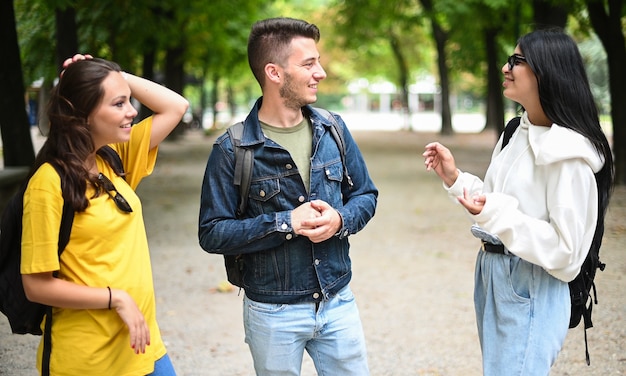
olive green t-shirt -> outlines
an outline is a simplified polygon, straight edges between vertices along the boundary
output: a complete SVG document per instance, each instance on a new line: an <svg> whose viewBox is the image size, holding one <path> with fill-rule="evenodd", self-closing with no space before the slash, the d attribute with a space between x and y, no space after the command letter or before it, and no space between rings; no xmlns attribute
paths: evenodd
<svg viewBox="0 0 626 376"><path fill-rule="evenodd" d="M283 147L289 152L297 167L308 193L309 189L310 179L310 161L312 150L312 133L310 121L305 116L303 121L296 126L287 128L279 127L275 127L265 123L261 122L261 127L266 137L272 140Z"/></svg>

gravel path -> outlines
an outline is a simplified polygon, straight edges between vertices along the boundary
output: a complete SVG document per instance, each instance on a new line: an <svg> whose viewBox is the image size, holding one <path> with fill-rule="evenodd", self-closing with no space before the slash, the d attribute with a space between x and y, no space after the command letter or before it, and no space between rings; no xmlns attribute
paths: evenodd
<svg viewBox="0 0 626 376"><path fill-rule="evenodd" d="M452 376L481 375L480 351L475 326L472 298L474 260L478 245L469 232L469 222L461 210L448 200L437 177L424 169L421 156L423 145L436 138L451 147L461 169L482 175L488 163L495 137L493 133L457 135L453 138L443 138L434 134L405 132L355 131L354 135L363 152L380 194L377 214L364 231L351 238L354 273L352 288L357 298L366 334L371 372L373 376L393 375ZM197 222L200 185L213 138L190 132L179 140L162 145L155 173L139 186L151 248L160 326L171 357L179 375L217 376L254 375L250 355L243 341L241 298L236 290L221 292L220 287L225 278L221 257L204 253L197 244ZM626 189L620 187L615 193L608 216L607 229L601 254L608 267L596 277L600 304L594 308L594 327L587 332L592 366L585 365L583 328L570 330L565 346L551 374L555 376L586 375L626 375L626 258L624 254L626 227ZM38 337L11 335L6 318L0 320L0 375L35 375L35 353ZM302 375L316 375L310 359L305 355Z"/></svg>

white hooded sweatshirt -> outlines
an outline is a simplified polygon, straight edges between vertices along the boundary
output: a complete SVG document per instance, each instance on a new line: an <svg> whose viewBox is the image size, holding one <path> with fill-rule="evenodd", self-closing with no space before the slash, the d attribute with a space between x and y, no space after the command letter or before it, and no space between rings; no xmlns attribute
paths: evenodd
<svg viewBox="0 0 626 376"><path fill-rule="evenodd" d="M497 143L483 183L478 177L461 171L458 178L451 187L444 186L454 200L463 194L463 188L467 188L470 194L486 194L486 204L479 215L468 214L478 226L499 238L510 252L527 261L540 266L553 276L565 282L573 280L579 272L589 250L595 230L598 212L598 194L594 174L602 168L604 161L587 138L573 131L555 124L550 127L536 126L529 122L528 115L524 113L518 128L512 136L506 148L501 150L502 139Z"/></svg>

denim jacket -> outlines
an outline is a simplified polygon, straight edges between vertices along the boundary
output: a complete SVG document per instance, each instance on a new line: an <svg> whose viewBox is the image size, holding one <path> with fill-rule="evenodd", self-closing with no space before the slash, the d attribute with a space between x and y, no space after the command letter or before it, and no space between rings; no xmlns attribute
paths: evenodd
<svg viewBox="0 0 626 376"><path fill-rule="evenodd" d="M226 132L216 140L208 160L202 186L199 222L199 243L204 250L210 253L229 255L242 254L244 262L244 290L249 299L262 302L288 304L302 302L314 302L330 298L349 283L351 276L348 236L361 230L375 214L378 192L371 180L361 153L341 118L334 115L343 131L346 147L347 168L355 186L349 187L345 180L339 149L329 129L333 125L310 106L303 107L304 114L311 119L313 134L309 194L306 189L293 160L287 150L264 136L258 119L261 97L245 120L241 144L254 148L254 166L246 211L240 219L236 216L239 194L238 188L233 184L234 164L233 147ZM335 236L323 242L314 244L308 238L294 234L291 222L291 211L306 201L323 200L338 211L342 219L342 227Z"/></svg>

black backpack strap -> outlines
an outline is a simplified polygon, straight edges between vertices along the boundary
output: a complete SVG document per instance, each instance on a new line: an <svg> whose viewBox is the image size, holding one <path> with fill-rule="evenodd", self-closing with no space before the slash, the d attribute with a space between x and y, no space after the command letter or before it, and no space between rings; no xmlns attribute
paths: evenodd
<svg viewBox="0 0 626 376"><path fill-rule="evenodd" d="M74 216L75 212L71 203L64 199L63 209L59 233L58 246L58 255L60 259L62 253L69 242ZM46 376L50 375L50 359L52 348L51 337L52 315L52 307L47 306L46 309L43 337L42 368L42 376ZM61 187L63 192L63 180L64 172L60 167L53 163L51 163L61 178ZM58 274L56 271L53 274L56 278Z"/></svg>
<svg viewBox="0 0 626 376"><path fill-rule="evenodd" d="M513 118L509 121L505 127L504 132L502 145L501 149L503 149L508 143L511 137L520 124L521 117L518 116Z"/></svg>
<svg viewBox="0 0 626 376"><path fill-rule="evenodd" d="M59 234L58 247L58 253L59 257L69 242L74 216L74 210L71 204L64 200L64 204L63 209Z"/></svg>
<svg viewBox="0 0 626 376"><path fill-rule="evenodd" d="M54 163L50 163L55 169L60 178L61 182L61 188L64 201L62 214L59 232L58 247L58 252L59 258L65 248L69 242L75 212L73 207L70 202L65 199L65 193L63 192L64 178L65 174L62 168ZM116 155L117 153L111 149Z"/></svg>
<svg viewBox="0 0 626 376"><path fill-rule="evenodd" d="M332 126L330 129L333 137L339 148L345 177L351 190L354 184L353 183L348 171L347 167L346 158L346 148L342 129L339 125L336 119L331 112L325 109L315 107L314 109L327 118L331 122Z"/></svg>
<svg viewBox="0 0 626 376"><path fill-rule="evenodd" d="M244 127L243 122L239 122L229 127L227 131L233 145L235 154L235 158L234 185L238 187L240 192L237 213L238 218L245 213L247 206L247 199L249 191L254 163L253 152L250 148L241 147L241 139Z"/></svg>
<svg viewBox="0 0 626 376"><path fill-rule="evenodd" d="M227 131L234 149L235 163L233 182L239 189L239 199L236 214L238 218L243 216L247 208L248 196L254 164L253 149L241 147L241 138L243 134L244 126L243 122L239 122L228 128ZM240 292L243 287L243 269L244 265L242 255L224 255L224 259L228 281L232 284L239 287Z"/></svg>
<svg viewBox="0 0 626 376"><path fill-rule="evenodd" d="M52 314L52 307L48 306L46 308L44 332L43 335L43 341L42 364L42 376L50 376L50 369L51 343L51 336Z"/></svg>

